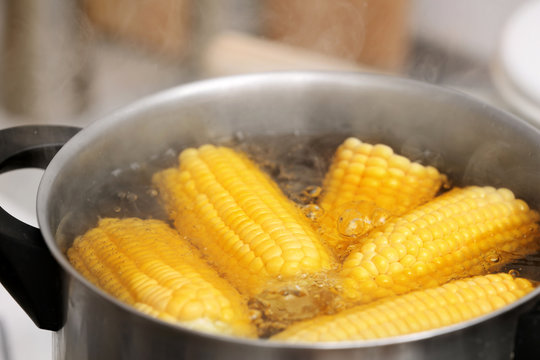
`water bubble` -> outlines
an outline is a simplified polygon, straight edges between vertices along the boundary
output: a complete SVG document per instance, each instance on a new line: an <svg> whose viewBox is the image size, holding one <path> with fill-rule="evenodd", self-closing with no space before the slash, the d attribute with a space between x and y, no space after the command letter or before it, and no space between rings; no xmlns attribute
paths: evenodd
<svg viewBox="0 0 540 360"><path fill-rule="evenodd" d="M390 216L390 214L387 210L380 208L375 208L372 213L371 216L373 227L380 226L386 223L386 222Z"/></svg>
<svg viewBox="0 0 540 360"><path fill-rule="evenodd" d="M299 200L303 203L311 203L315 202L320 195L323 189L319 186L314 185L310 185L310 186L305 187L302 191L299 196Z"/></svg>
<svg viewBox="0 0 540 360"><path fill-rule="evenodd" d="M515 278L516 277L520 276L519 275L519 271L515 269L512 269L508 271L508 274Z"/></svg>
<svg viewBox="0 0 540 360"><path fill-rule="evenodd" d="M141 168L141 164L137 162L134 162L129 165L131 169L131 170L135 170L135 171L140 169Z"/></svg>
<svg viewBox="0 0 540 360"><path fill-rule="evenodd" d="M487 260L493 263L497 263L500 262L501 258L501 256L499 254L495 253L491 254L489 254L487 258L489 259Z"/></svg>
<svg viewBox="0 0 540 360"><path fill-rule="evenodd" d="M127 200L131 202L134 202L138 199L138 195L134 193L130 192L129 191L126 197Z"/></svg>
<svg viewBox="0 0 540 360"><path fill-rule="evenodd" d="M120 199L125 199L127 195L127 193L122 191L117 193L117 197Z"/></svg>
<svg viewBox="0 0 540 360"><path fill-rule="evenodd" d="M317 205L313 204L308 204L302 208L304 214L307 218L311 220L315 220L320 219L324 212L322 208Z"/></svg>
<svg viewBox="0 0 540 360"><path fill-rule="evenodd" d="M170 157L176 157L177 155L177 154L176 150L175 150L171 148L167 149L167 151L165 151L164 155Z"/></svg>
<svg viewBox="0 0 540 360"><path fill-rule="evenodd" d="M314 198L318 197L321 193L322 192L322 188L320 186L316 186L312 185L306 187L303 192L306 196L313 198Z"/></svg>
<svg viewBox="0 0 540 360"><path fill-rule="evenodd" d="M113 211L116 213L120 213L122 209L120 206L117 206L113 208Z"/></svg>
<svg viewBox="0 0 540 360"><path fill-rule="evenodd" d="M356 201L344 205L345 210L341 211L338 218L337 228L339 233L348 237L357 237L363 235L374 228L385 224L390 215L390 214L387 210L377 207L374 203L367 201Z"/></svg>
<svg viewBox="0 0 540 360"><path fill-rule="evenodd" d="M152 197L156 197L158 195L158 191L156 189L152 188L151 188L147 190L147 194Z"/></svg>
<svg viewBox="0 0 540 360"><path fill-rule="evenodd" d="M368 230L370 226L369 219L360 212L355 209L346 209L341 215L338 219L338 229L339 233L345 236L350 237L358 236L364 234Z"/></svg>

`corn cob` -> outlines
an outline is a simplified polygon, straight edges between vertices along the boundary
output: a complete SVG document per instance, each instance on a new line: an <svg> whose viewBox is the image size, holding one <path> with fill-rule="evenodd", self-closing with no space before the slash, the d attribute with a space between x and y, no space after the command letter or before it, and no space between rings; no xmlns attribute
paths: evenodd
<svg viewBox="0 0 540 360"><path fill-rule="evenodd" d="M511 303L533 290L533 286L530 281L522 278L516 278L504 273L473 277L448 283L439 287L417 291L349 309L335 315L323 316L292 325L284 331L276 335L272 339L293 342L313 342L355 340L364 340L395 336L435 329L471 319L486 314Z"/></svg>
<svg viewBox="0 0 540 360"><path fill-rule="evenodd" d="M419 207L403 216L391 219L383 226L370 232L361 242L355 245L343 264L341 272L345 297L361 302L366 302L389 295L405 293L413 289L436 286L455 278L482 274L507 261L513 256L520 255L538 250L538 225L539 215L536 211L530 210L526 203L515 198L511 190L472 186L465 188L456 188Z"/></svg>
<svg viewBox="0 0 540 360"><path fill-rule="evenodd" d="M328 251L322 244L319 238L299 208L283 195L279 188L246 157L228 148L206 145L196 149L186 149L179 155L180 167L168 169L154 175L153 180L178 231L190 239L231 283L244 294L254 295L260 292L268 280L275 279L285 279L330 269L334 263Z"/></svg>
<svg viewBox="0 0 540 360"><path fill-rule="evenodd" d="M338 250L338 254L353 241L352 237L363 235L376 225L381 224L391 215L400 215L433 198L446 178L433 167L412 163L405 157L395 154L390 147L381 144L371 145L351 137L346 140L337 150L329 170L323 182L323 193L318 203L324 212L324 216L320 219L320 230L331 247ZM366 219L361 227L355 224L353 229L338 223L343 212L348 209L352 209L361 214L366 214Z"/></svg>
<svg viewBox="0 0 540 360"><path fill-rule="evenodd" d="M172 322L176 322L195 329L250 337L256 334L251 324L247 306L238 292L201 259L196 250L173 229L163 222L156 220L145 220L133 218L119 219L108 218L100 220L97 226L75 240L73 245L67 252L68 257L73 266L92 282L115 297L150 315Z"/></svg>
<svg viewBox="0 0 540 360"><path fill-rule="evenodd" d="M371 201L380 207L399 215L431 199L436 193L445 179L434 167L412 163L404 157L393 153L391 148L385 145L371 145L351 137L346 140L337 150L333 161L323 183L324 194L319 203L327 211L340 205L351 201L362 200Z"/></svg>

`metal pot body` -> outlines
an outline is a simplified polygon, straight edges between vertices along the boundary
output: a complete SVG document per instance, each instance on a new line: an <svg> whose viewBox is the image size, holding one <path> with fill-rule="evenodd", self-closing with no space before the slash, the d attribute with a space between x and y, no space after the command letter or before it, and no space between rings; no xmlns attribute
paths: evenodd
<svg viewBox="0 0 540 360"><path fill-rule="evenodd" d="M531 309L539 298L538 289L513 305L484 317L450 327L396 338L373 341L332 344L293 345L261 340L249 340L203 334L159 321L138 313L90 284L71 267L64 254L73 240L75 230L68 225L81 207L94 201L90 196L103 179L114 175L117 170L164 152L171 148L177 149L232 136L240 131L244 137L265 134L343 134L366 138L390 145L398 152L412 144L417 150L436 154L438 168L449 174L455 185L473 184L509 187L533 207L539 208L540 132L512 116L479 103L464 95L425 84L395 78L356 74L316 73L282 73L253 75L213 80L186 85L151 97L91 125L74 136L60 151L47 168L38 195L37 210L41 232L50 250L63 271L65 295L65 324L55 335L55 359L347 359L427 359L510 358L514 348L514 336L519 315Z"/></svg>

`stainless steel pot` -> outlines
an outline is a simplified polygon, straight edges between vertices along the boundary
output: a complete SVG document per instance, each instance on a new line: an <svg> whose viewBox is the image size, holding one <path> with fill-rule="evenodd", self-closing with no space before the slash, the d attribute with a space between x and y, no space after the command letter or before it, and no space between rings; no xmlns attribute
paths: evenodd
<svg viewBox="0 0 540 360"><path fill-rule="evenodd" d="M524 326L537 320L534 307L539 298L540 288L510 306L485 316L450 327L382 340L325 344L301 345L209 335L166 323L141 314L98 289L74 270L64 255L78 229L74 221L85 206L94 206L104 180L117 176L122 170L173 149L209 142L241 132L244 137L266 134L329 134L354 135L388 144L398 151L412 147L436 162L439 168L450 176L455 184L476 184L508 187L535 208L540 208L540 131L513 116L480 103L462 94L421 83L389 77L344 73L273 73L218 79L185 85L143 100L91 125L73 136L50 162L43 177L38 194L37 209L40 231L30 228L2 213L0 218L2 231L0 276L3 282L40 327L54 330L55 359L321 359L505 359L530 355L528 346L535 335ZM6 130L0 134L0 170L24 166L44 166L59 148L77 129L57 127L25 127ZM540 270L532 266L527 275L540 281ZM516 333L526 334L516 342Z"/></svg>

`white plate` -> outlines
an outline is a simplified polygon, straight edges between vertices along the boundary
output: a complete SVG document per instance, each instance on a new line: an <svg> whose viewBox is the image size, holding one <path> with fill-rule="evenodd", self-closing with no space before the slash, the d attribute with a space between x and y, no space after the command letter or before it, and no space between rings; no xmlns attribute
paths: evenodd
<svg viewBox="0 0 540 360"><path fill-rule="evenodd" d="M516 10L510 17L503 30L493 68L493 77L494 83L501 95L513 108L527 119L540 126L540 1L535 0L527 2Z"/></svg>

